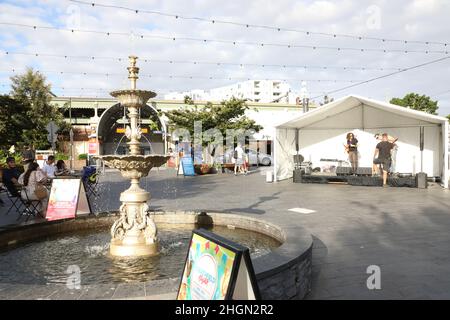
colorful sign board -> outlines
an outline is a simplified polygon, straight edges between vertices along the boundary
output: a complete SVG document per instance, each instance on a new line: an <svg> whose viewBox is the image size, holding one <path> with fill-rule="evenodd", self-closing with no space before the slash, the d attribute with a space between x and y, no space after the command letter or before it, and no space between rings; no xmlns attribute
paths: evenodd
<svg viewBox="0 0 450 320"><path fill-rule="evenodd" d="M177 296L177 300L214 300L245 299L249 300L260 299L259 290L257 286L256 279L250 257L248 248L242 246L229 240L202 229L193 231L190 243L184 269Z"/></svg>
<svg viewBox="0 0 450 320"><path fill-rule="evenodd" d="M90 205L83 184L79 178L76 179L72 178L64 178L62 179L53 179L47 208L46 219L50 221L71 218L75 218L76 215L90 214L91 212Z"/></svg>
<svg viewBox="0 0 450 320"><path fill-rule="evenodd" d="M89 142L88 147L88 154L92 155L96 155L97 154L98 144L99 143L93 142Z"/></svg>
<svg viewBox="0 0 450 320"><path fill-rule="evenodd" d="M181 163L178 174L182 174L185 176L195 176L195 173L193 161L191 157L189 156L185 156L181 158Z"/></svg>

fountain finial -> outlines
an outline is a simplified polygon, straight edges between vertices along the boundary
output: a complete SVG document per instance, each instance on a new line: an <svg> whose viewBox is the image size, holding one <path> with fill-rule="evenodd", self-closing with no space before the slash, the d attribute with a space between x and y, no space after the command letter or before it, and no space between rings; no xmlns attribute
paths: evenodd
<svg viewBox="0 0 450 320"><path fill-rule="evenodd" d="M131 66L127 67L129 74L128 78L130 79L131 84L131 88L132 90L136 90L136 81L138 78L139 68L135 66L138 58L137 56L130 55L129 58L130 65Z"/></svg>

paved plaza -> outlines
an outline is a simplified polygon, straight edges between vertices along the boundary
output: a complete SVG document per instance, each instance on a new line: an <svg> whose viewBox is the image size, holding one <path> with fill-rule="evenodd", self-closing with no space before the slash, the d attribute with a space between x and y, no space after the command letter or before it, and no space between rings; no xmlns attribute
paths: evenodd
<svg viewBox="0 0 450 320"><path fill-rule="evenodd" d="M151 192L150 208L171 211L184 210L227 212L245 215L275 223L295 221L306 228L314 238L313 257L313 284L309 299L450 299L450 279L447 274L450 269L450 191L433 184L427 189L360 187L341 185L295 184L290 180L274 183L266 183L264 171L270 168L261 168L244 177L231 174L222 174L191 177L177 176L174 170L154 169L147 178L142 180L141 185ZM119 194L130 184L117 172L108 170L101 178L100 194L93 205L95 211L116 210L119 206ZM368 290L366 283L368 276L367 267L371 265L379 266L381 271L381 290ZM0 209L0 225L16 223L16 214L5 215L5 207Z"/></svg>

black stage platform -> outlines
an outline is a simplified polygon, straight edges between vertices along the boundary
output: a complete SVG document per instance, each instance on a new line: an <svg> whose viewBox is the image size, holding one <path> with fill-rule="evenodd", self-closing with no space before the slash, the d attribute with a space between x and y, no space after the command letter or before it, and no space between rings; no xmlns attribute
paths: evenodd
<svg viewBox="0 0 450 320"><path fill-rule="evenodd" d="M299 183L315 183L324 184L335 183L346 184L356 186L382 186L382 177L375 177L364 175L357 176L352 175L314 174L307 175L303 174L304 175L296 175L294 182ZM394 187L404 187L417 188L417 181L416 177L413 176L409 177L388 177L388 185Z"/></svg>

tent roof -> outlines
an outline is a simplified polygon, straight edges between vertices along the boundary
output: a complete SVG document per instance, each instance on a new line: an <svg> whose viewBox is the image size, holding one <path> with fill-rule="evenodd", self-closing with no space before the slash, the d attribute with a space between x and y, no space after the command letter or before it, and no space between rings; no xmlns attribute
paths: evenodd
<svg viewBox="0 0 450 320"><path fill-rule="evenodd" d="M355 95L349 95L311 111L303 114L283 123L276 125L276 128L300 128L349 110L359 106L367 106L386 111L402 116L432 123L445 123L449 119L438 116L392 104Z"/></svg>

